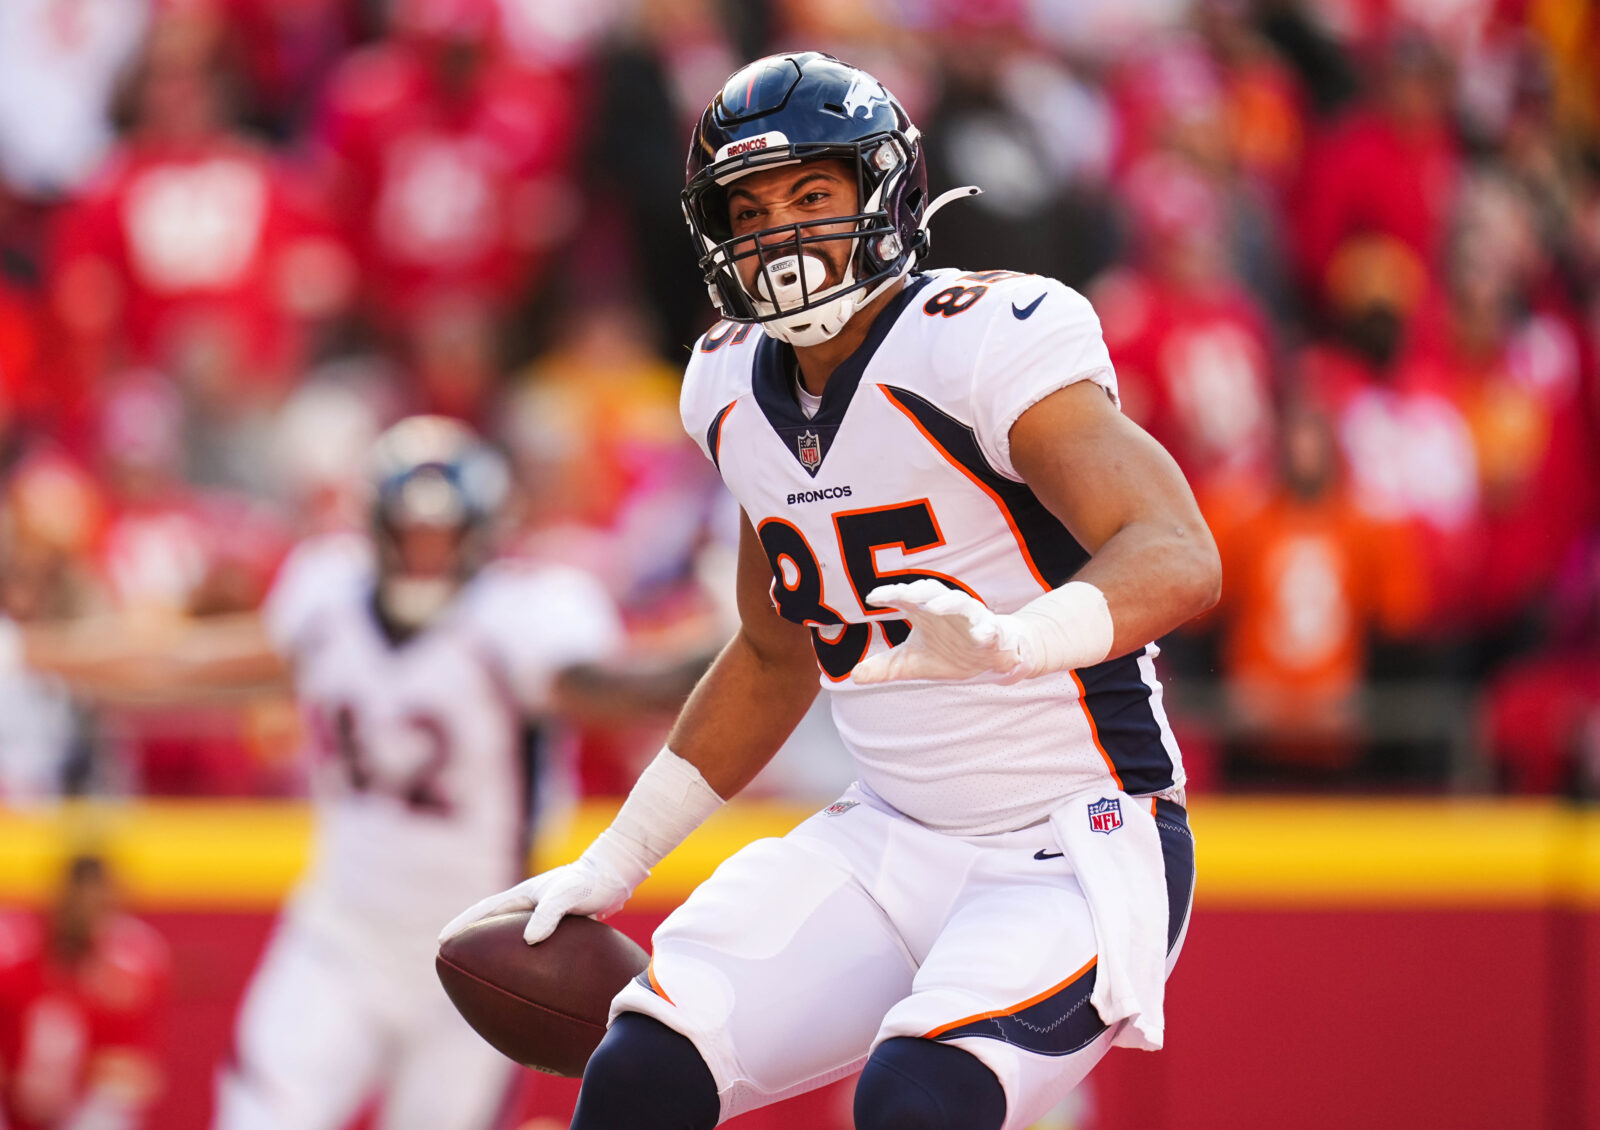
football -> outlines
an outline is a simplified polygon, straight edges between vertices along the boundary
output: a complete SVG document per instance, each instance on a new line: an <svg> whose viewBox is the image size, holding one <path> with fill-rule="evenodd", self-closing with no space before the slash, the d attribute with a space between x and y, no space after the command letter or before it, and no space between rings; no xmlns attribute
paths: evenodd
<svg viewBox="0 0 1600 1130"><path fill-rule="evenodd" d="M559 1076L578 1077L605 1032L610 1002L623 986L647 967L648 956L637 944L615 929L588 917L566 916L546 940L531 947L521 937L530 913L518 912L494 916L475 923L440 945L435 966L446 993L467 1022L500 1053L530 1068Z"/></svg>

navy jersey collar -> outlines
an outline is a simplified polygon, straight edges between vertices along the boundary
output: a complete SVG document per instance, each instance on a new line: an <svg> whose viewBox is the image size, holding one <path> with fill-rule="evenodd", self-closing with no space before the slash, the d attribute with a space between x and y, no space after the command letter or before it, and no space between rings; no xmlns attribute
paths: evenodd
<svg viewBox="0 0 1600 1130"><path fill-rule="evenodd" d="M818 415L808 420L800 409L789 373L793 372L794 352L792 346L766 335L757 343L753 375L754 392L765 414L774 425L837 425L849 403L865 369L907 305L932 280L928 276L914 275L883 309L874 321L861 345L836 368L825 384Z"/></svg>
<svg viewBox="0 0 1600 1130"><path fill-rule="evenodd" d="M817 415L808 419L800 408L790 374L794 371L794 351L791 346L765 334L756 346L752 378L754 395L770 425L808 473L815 477L864 373L881 344L915 296L933 280L926 275L913 275L877 316L860 346L835 368L824 387Z"/></svg>

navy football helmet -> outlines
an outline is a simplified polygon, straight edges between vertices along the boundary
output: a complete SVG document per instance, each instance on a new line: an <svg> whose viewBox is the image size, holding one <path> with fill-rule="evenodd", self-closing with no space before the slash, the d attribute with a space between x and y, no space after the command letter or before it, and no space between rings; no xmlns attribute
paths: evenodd
<svg viewBox="0 0 1600 1130"><path fill-rule="evenodd" d="M769 335L796 345L814 345L835 336L854 313L913 268L928 246L927 222L946 199L978 191L967 187L929 204L920 135L897 100L871 75L824 53L806 52L759 59L733 74L710 103L693 134L682 204L713 304L728 321L760 324ZM734 238L729 215L728 186L745 174L815 159L844 159L856 173L858 194L857 214L766 228ZM805 249L830 239L850 242L844 280L824 289L822 264ZM745 285L738 268L745 258L757 261L753 287ZM843 223L852 225L844 232L816 230Z"/></svg>
<svg viewBox="0 0 1600 1130"><path fill-rule="evenodd" d="M402 420L383 433L373 445L369 471L372 490L372 530L378 553L380 600L388 617L405 627L416 628L443 608L459 588L487 559L492 547L493 526L509 494L510 474L505 458L462 423L440 416L415 416ZM431 576L415 576L410 569L400 543L407 530L418 526L446 531L455 539L448 568Z"/></svg>

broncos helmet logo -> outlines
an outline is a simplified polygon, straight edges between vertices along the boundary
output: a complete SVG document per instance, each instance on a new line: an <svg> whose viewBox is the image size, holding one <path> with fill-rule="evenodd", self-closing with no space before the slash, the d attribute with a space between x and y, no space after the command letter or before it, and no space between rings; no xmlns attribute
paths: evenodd
<svg viewBox="0 0 1600 1130"><path fill-rule="evenodd" d="M866 118L871 119L874 107L881 105L885 106L889 105L889 99L881 84L866 74L860 74L851 82L842 104L846 117L854 118L859 110L864 110Z"/></svg>

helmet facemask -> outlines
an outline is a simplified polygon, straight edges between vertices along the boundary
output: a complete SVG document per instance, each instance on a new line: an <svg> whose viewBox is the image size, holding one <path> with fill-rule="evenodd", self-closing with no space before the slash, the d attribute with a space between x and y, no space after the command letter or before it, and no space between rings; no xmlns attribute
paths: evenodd
<svg viewBox="0 0 1600 1130"><path fill-rule="evenodd" d="M387 619L406 632L418 630L443 611L490 556L495 523L509 488L509 472L499 454L454 421L433 417L414 417L390 429L375 446L371 519L378 560L378 600ZM421 550L423 560L416 560L412 551Z"/></svg>
<svg viewBox="0 0 1600 1130"><path fill-rule="evenodd" d="M724 319L758 324L771 336L797 346L813 346L834 337L854 314L913 268L926 240L916 222L925 194L919 178L911 175L918 161L916 130L890 131L847 143L789 144L778 135L765 148L711 164L695 176L684 193L684 213L701 254L700 263L712 300ZM854 213L808 220L733 235L729 212L729 186L750 173L826 159L841 159L855 171L858 207ZM827 286L828 256L815 253L823 246L846 240L842 279ZM756 266L748 286L741 270L753 261Z"/></svg>
<svg viewBox="0 0 1600 1130"><path fill-rule="evenodd" d="M374 534L379 556L379 598L386 616L399 627L416 631L442 612L480 564L486 547L484 521L471 514L448 468L424 464L381 490L374 511ZM412 552L422 543L426 560L418 562Z"/></svg>

